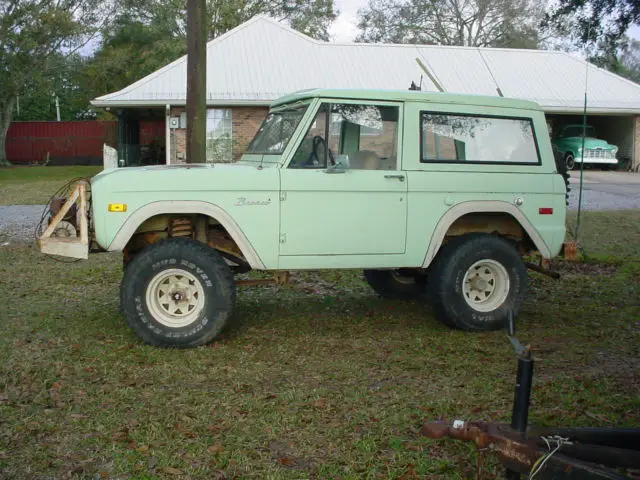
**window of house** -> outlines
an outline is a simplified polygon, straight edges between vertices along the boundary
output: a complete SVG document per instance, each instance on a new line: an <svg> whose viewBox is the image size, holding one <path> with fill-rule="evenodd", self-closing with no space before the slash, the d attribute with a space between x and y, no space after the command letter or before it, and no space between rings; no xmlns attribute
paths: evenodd
<svg viewBox="0 0 640 480"><path fill-rule="evenodd" d="M532 123L530 119L518 118L504 118L468 115L455 115L421 112L421 163L436 162L500 163L525 164L539 164L539 157Z"/></svg>
<svg viewBox="0 0 640 480"><path fill-rule="evenodd" d="M396 168L397 158L397 136L399 108L394 106L363 105L353 104L322 104L305 137L299 146L290 164L290 168L324 168L336 164L348 169L385 170Z"/></svg>
<svg viewBox="0 0 640 480"><path fill-rule="evenodd" d="M233 162L232 109L207 109L206 134L206 155L208 163Z"/></svg>

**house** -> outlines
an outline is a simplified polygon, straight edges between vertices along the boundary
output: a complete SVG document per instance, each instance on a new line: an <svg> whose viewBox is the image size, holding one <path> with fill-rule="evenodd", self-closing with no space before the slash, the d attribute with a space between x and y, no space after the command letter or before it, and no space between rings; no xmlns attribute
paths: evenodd
<svg viewBox="0 0 640 480"><path fill-rule="evenodd" d="M240 156L266 116L270 102L289 92L315 87L330 88L406 89L414 82L427 91L437 91L439 86L446 92L507 96L535 101L545 110L551 128L558 132L564 125L582 122L585 87L588 95L588 122L597 128L598 136L619 147L618 157L640 166L640 85L594 66L565 52L531 50L442 46L378 44L330 43L315 40L264 16L257 16L207 44L207 161L232 161ZM185 162L186 124L186 55L121 90L95 99L92 104L109 110L118 116L118 155L127 164L140 164L140 158L150 158L140 154L140 121L164 121L166 135L157 139L164 157L152 161L171 164Z"/></svg>

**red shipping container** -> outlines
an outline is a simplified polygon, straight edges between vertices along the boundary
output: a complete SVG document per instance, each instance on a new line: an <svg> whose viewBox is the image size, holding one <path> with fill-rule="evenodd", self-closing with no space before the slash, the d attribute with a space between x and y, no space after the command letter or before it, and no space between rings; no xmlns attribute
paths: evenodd
<svg viewBox="0 0 640 480"><path fill-rule="evenodd" d="M8 131L6 145L6 152L8 160L15 164L41 163L45 161L48 153L51 165L67 165L72 164L83 165L102 165L103 143L116 148L117 138L117 121L71 121L69 122L13 122ZM140 145L148 145L156 138L163 146L165 137L165 121L140 121Z"/></svg>

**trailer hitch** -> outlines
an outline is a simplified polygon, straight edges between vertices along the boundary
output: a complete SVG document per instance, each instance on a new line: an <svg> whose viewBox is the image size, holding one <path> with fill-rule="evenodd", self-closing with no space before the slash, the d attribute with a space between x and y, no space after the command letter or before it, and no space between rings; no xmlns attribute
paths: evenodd
<svg viewBox="0 0 640 480"><path fill-rule="evenodd" d="M438 421L425 423L420 430L421 434L430 438L439 439L446 437L475 443L480 453L487 451L494 452L506 468L505 479L520 479L522 474L527 474L529 479L595 479L626 480L634 478L619 472L625 469L640 470L640 429L622 428L566 428L558 427L548 428L532 427L528 425L528 417L533 378L534 363L529 345L523 346L515 337L515 323L511 312L508 319L508 338L515 351L518 361L511 424L455 420L451 422ZM477 479L482 478L482 457L479 455Z"/></svg>

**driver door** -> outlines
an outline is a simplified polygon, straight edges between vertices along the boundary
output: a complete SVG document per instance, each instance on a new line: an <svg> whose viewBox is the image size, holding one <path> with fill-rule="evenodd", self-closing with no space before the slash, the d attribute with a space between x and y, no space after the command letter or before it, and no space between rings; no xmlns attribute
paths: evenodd
<svg viewBox="0 0 640 480"><path fill-rule="evenodd" d="M396 254L400 255L405 253L407 217L407 185L405 173L399 169L402 105L382 102L323 103L286 167L281 169L280 268L298 263L291 257L302 256L320 256L312 263L320 268L336 262L335 255L362 256L361 261L348 263L365 265L378 257L366 259L365 255Z"/></svg>

